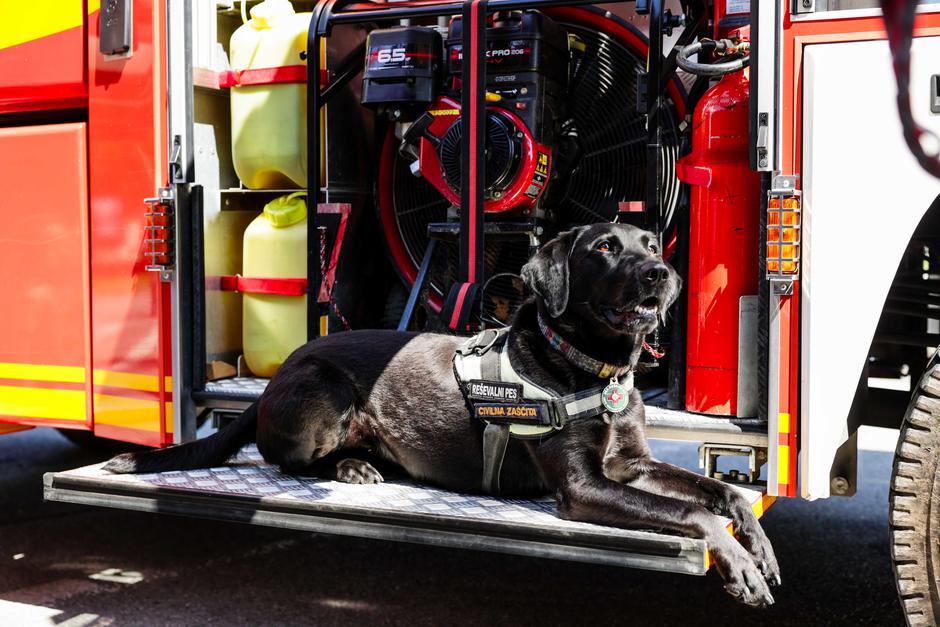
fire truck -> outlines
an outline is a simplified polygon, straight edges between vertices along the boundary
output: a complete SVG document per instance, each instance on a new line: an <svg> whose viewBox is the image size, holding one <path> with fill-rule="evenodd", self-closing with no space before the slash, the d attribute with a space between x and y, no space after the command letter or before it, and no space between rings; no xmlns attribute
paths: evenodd
<svg viewBox="0 0 940 627"><path fill-rule="evenodd" d="M629 222L657 232L663 253L684 278L684 291L662 330L651 336L638 386L643 390L650 437L698 442L703 472L736 485L761 513L777 498L819 499L855 493L858 426L900 427L889 502L893 557L902 607L910 625L940 621L936 532L940 522L940 368L932 355L940 342L940 181L929 173L940 127L940 12L929 4L883 12L871 0L641 0L593 5L583 0L248 0L37 0L7 3L0 37L0 433L51 426L78 440L104 438L158 447L185 442L233 417L258 398L283 352L320 335L357 327L462 332L505 325L526 296L518 270L538 246L566 228L597 221ZM452 494L402 481L359 487L279 474L249 448L227 468L143 476L110 476L94 466L45 476L47 499L214 518L340 534L701 574L711 565L704 542L647 531L611 529L559 520L551 503Z"/></svg>

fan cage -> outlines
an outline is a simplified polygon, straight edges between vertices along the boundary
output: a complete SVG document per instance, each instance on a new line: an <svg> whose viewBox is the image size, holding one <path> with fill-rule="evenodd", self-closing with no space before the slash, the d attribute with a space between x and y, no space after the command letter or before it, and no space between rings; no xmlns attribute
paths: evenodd
<svg viewBox="0 0 940 627"><path fill-rule="evenodd" d="M585 47L569 83L567 112L581 149L580 160L566 181L554 181L544 200L544 207L554 218L554 231L584 224L616 220L624 202L645 201L647 172L646 155L647 133L644 115L636 110L639 71L645 67L645 53L634 50L623 38L596 28L587 21L573 20L570 12L567 19L558 20L562 27L582 41ZM429 182L410 173L409 161L392 151L391 176L386 178L395 230L411 263L417 268L428 243L428 224L456 218L448 202ZM677 114L669 102L660 112L663 146L661 153L663 228L667 230L673 221L680 194L680 184L674 172L680 144ZM487 277L505 273L517 275L530 254L531 242L527 236L487 236L485 246L485 273ZM456 242L441 242L429 277L431 298L436 301L456 279L459 259ZM484 308L489 306L484 293ZM505 293L492 296L503 299Z"/></svg>

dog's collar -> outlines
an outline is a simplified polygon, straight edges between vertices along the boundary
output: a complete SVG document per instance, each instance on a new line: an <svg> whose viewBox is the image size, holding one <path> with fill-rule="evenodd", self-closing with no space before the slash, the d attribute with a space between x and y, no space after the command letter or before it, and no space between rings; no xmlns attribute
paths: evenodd
<svg viewBox="0 0 940 627"><path fill-rule="evenodd" d="M571 363L585 371L595 375L600 378L620 377L631 371L630 365L618 366L598 360L587 355L577 349L550 327L540 312L537 317L540 330L551 347L561 353Z"/></svg>

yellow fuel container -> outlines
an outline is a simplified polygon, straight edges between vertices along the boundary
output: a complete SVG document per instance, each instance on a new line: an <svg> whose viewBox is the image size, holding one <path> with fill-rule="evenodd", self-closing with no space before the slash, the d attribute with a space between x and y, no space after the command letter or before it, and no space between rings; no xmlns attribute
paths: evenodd
<svg viewBox="0 0 940 627"><path fill-rule="evenodd" d="M234 168L245 187L252 189L267 189L307 187L306 122L306 69L305 54L311 13L295 13L290 0L264 0L250 9L251 18L234 32L230 40L232 145ZM320 139L320 179L324 181L325 159L324 140ZM325 46L321 51L321 67L325 66ZM324 129L325 115L321 110L320 123Z"/></svg>
<svg viewBox="0 0 940 627"><path fill-rule="evenodd" d="M243 278L247 280L254 278L277 279L302 279L306 278L307 248L307 206L304 198L305 192L297 192L268 202L262 214L251 222L245 231L243 245ZM255 375L270 378L293 350L306 342L306 324L307 302L305 294L291 295L252 293L246 291L243 295L243 353L248 366Z"/></svg>

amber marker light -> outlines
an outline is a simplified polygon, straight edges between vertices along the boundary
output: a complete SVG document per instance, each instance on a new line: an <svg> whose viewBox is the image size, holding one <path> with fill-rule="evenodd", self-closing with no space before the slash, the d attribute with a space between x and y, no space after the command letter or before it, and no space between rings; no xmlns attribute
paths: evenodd
<svg viewBox="0 0 940 627"><path fill-rule="evenodd" d="M801 233L801 209L799 196L782 196L772 195L768 200L766 258L766 266L767 278L771 280L778 279L793 280L799 272Z"/></svg>

